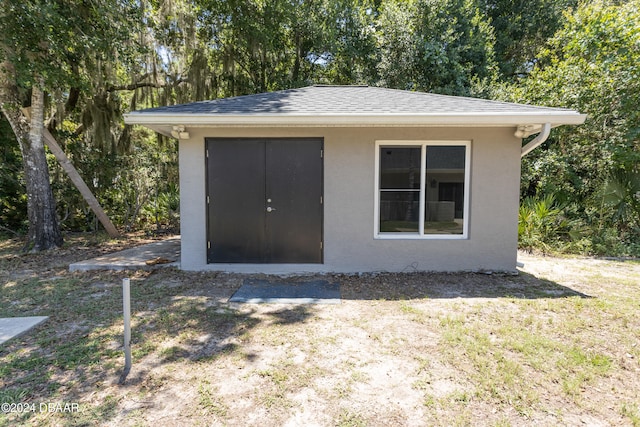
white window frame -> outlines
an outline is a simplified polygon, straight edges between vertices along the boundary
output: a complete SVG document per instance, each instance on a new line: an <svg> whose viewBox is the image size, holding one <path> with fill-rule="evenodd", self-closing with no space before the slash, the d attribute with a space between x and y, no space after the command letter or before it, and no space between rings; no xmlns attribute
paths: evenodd
<svg viewBox="0 0 640 427"><path fill-rule="evenodd" d="M468 239L469 233L470 192L471 170L471 140L376 140L375 145L374 202L374 239L402 239L463 240ZM418 233L407 232L391 233L379 231L380 223L380 150L381 146L395 146L411 148L421 147L420 199ZM465 153L463 227L463 234L424 234L424 221L426 182L426 149L430 146L465 146Z"/></svg>

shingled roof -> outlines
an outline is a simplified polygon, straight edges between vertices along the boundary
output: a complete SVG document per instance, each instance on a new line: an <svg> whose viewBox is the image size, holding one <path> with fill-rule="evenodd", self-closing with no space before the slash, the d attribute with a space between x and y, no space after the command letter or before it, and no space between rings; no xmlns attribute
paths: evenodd
<svg viewBox="0 0 640 427"><path fill-rule="evenodd" d="M316 85L301 88L148 109L133 112L125 116L125 121L130 124L143 124L158 130L161 125L218 126L242 125L247 126L449 126L521 126L538 127L543 123L550 123L554 126L565 124L581 124L586 117L573 110L525 105L465 97L449 96L365 86L334 86Z"/></svg>

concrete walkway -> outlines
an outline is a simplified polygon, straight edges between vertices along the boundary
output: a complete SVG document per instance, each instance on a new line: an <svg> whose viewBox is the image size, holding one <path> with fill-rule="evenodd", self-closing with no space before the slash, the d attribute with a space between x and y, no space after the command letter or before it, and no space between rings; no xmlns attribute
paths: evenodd
<svg viewBox="0 0 640 427"><path fill-rule="evenodd" d="M180 255L180 237L178 236L169 239L105 255L91 259L70 264L69 271L115 270L148 270L163 267L168 267L172 266L179 267Z"/></svg>
<svg viewBox="0 0 640 427"><path fill-rule="evenodd" d="M49 316L34 316L32 317L24 317L0 318L0 345L12 338L22 335L32 328L47 320Z"/></svg>

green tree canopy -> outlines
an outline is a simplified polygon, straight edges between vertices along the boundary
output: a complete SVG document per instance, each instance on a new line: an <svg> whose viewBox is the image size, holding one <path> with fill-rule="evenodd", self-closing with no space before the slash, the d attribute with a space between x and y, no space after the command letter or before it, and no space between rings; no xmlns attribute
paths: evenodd
<svg viewBox="0 0 640 427"><path fill-rule="evenodd" d="M510 80L526 75L537 61L541 49L563 24L565 19L562 13L570 13L580 1L574 0L478 0L480 10L484 13L494 29L495 37L495 54L498 59L497 63L503 77Z"/></svg>
<svg viewBox="0 0 640 427"><path fill-rule="evenodd" d="M572 108L589 115L583 126L558 129L554 131L549 144L530 155L523 165L523 190L526 196L538 193L543 195L554 194L559 201L573 204L580 217L594 230L610 223L622 238L637 239L640 223L640 104L640 1L632 0L621 4L599 1L582 4L573 14L567 14L565 23L540 54L540 60L529 76L517 86L508 86L509 98L515 101Z"/></svg>
<svg viewBox="0 0 640 427"><path fill-rule="evenodd" d="M378 23L378 35L380 54L379 70L381 78L380 83L386 86L446 94L463 95L478 94L479 88L497 79L497 68L493 47L495 40L493 29L474 0L421 0L405 2L392 0L384 4Z"/></svg>

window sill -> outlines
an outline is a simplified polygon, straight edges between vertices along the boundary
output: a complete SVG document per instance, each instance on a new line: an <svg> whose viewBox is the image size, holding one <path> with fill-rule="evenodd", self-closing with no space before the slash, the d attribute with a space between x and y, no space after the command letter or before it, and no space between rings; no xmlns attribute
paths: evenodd
<svg viewBox="0 0 640 427"><path fill-rule="evenodd" d="M461 235L457 234L456 235L450 234L440 234L420 235L416 233L384 233L380 234L375 234L373 239L382 240L468 240L468 236L464 234Z"/></svg>

